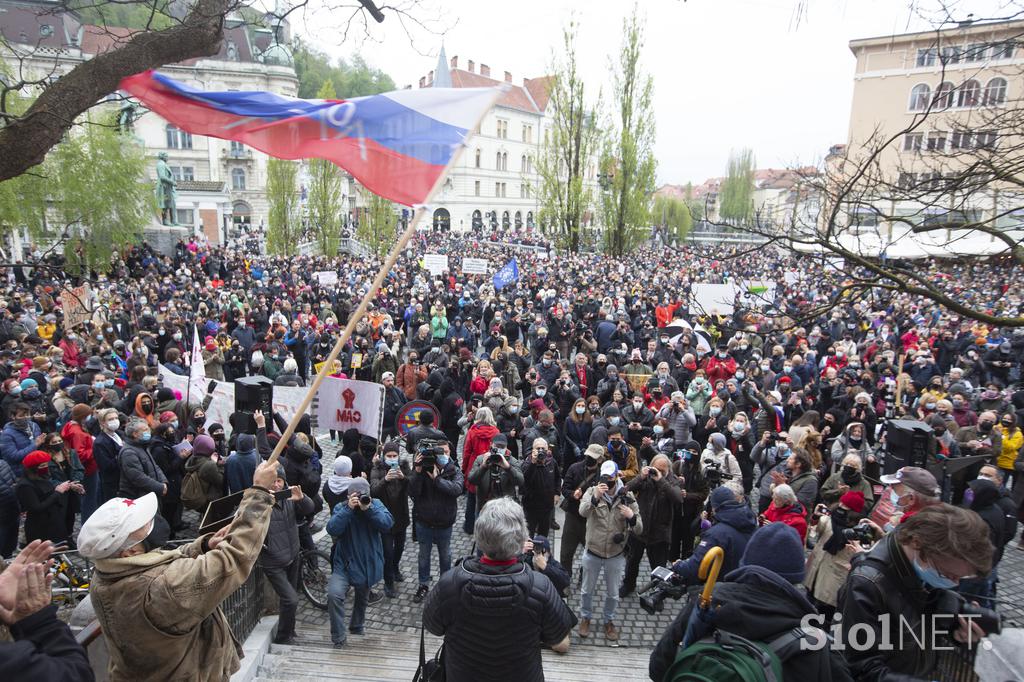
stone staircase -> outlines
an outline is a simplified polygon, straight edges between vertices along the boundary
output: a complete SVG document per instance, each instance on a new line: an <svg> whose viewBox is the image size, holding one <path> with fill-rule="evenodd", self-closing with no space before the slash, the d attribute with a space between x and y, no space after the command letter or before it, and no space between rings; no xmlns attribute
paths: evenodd
<svg viewBox="0 0 1024 682"><path fill-rule="evenodd" d="M364 636L349 635L347 646L342 649L332 649L328 631L301 628L297 630L297 644L289 646L273 645L263 659L255 678L257 682L290 682L295 680L316 681L374 682L411 681L418 666L419 650L419 632L410 630L394 631L368 629ZM648 650L587 645L574 645L568 654L560 655L548 650L543 651L545 679L551 682L576 682L590 679L621 680L625 682L647 680ZM433 656L442 640L427 633L426 648L428 657Z"/></svg>

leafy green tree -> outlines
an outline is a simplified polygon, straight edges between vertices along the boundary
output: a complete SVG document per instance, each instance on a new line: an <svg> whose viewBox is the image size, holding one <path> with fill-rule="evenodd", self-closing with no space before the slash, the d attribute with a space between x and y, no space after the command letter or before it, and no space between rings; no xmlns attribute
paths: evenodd
<svg viewBox="0 0 1024 682"><path fill-rule="evenodd" d="M337 254L342 225L342 194L343 172L336 164L324 159L310 159L309 166L308 209L310 222L315 234L321 253L328 255ZM334 99L336 95L332 82L326 79L315 96L320 99Z"/></svg>
<svg viewBox="0 0 1024 682"><path fill-rule="evenodd" d="M330 82L335 92L335 97L347 98L377 94L396 89L394 81L381 70L370 67L360 55L356 55L349 61L340 58L335 65L325 53L297 40L293 54L295 69L299 81L298 98L316 98L326 82Z"/></svg>
<svg viewBox="0 0 1024 682"><path fill-rule="evenodd" d="M77 275L90 270L105 272L109 270L114 250L139 242L144 227L154 220L156 210L152 184L146 179L146 158L140 146L106 127L89 125L52 149L34 171L0 183L0 235L24 230L30 240L44 251L64 253L67 271Z"/></svg>
<svg viewBox="0 0 1024 682"><path fill-rule="evenodd" d="M656 196L652 212L652 218L655 223L668 229L669 234L673 235L678 241L683 241L692 229L694 221L690 207L685 200L666 196Z"/></svg>
<svg viewBox="0 0 1024 682"><path fill-rule="evenodd" d="M268 252L277 255L295 255L303 229L300 210L300 197L297 186L298 166L297 162L270 157L267 164L267 197L269 205L267 241Z"/></svg>
<svg viewBox="0 0 1024 682"><path fill-rule="evenodd" d="M541 223L549 226L558 244L572 252L578 252L581 245L580 232L583 215L589 210L593 199L591 190L584 181L587 165L595 154L598 141L596 107L587 104L584 81L578 72L576 46L577 26L571 23L563 32L564 58L553 65L554 76L550 86L549 108L553 116L553 123L546 134L538 162L540 213Z"/></svg>
<svg viewBox="0 0 1024 682"><path fill-rule="evenodd" d="M727 177L721 184L719 214L722 220L734 224L747 224L752 220L754 209L753 203L755 160L753 151L749 149L741 149L730 154L727 170Z"/></svg>
<svg viewBox="0 0 1024 682"><path fill-rule="evenodd" d="M394 240L397 221L395 206L391 201L379 196L361 186L359 191L366 209L362 214L356 229L356 238L368 246L378 258L383 257L389 250Z"/></svg>
<svg viewBox="0 0 1024 682"><path fill-rule="evenodd" d="M656 163L653 152L655 134L652 101L653 79L641 69L640 58L643 47L643 26L639 14L639 7L635 5L628 21L617 65L613 65L613 89L612 108L606 128L609 132L604 144L601 167L608 189L603 192L602 203L605 231L605 251L612 255L620 256L631 250L644 239L649 222L650 197L654 190Z"/></svg>

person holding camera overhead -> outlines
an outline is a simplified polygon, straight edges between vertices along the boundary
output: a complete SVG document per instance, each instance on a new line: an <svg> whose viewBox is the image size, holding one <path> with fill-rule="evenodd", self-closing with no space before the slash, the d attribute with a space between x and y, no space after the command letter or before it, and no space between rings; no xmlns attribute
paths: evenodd
<svg viewBox="0 0 1024 682"><path fill-rule="evenodd" d="M348 587L353 586L354 602L348 632L354 635L364 635L365 613L371 587L383 578L384 561L381 535L389 531L393 524L393 518L381 500L370 497L370 484L364 479L355 477L347 487L347 501L335 506L325 529L334 541L332 556L332 572L328 587L328 610L333 648L342 648L348 640L345 625L345 598Z"/></svg>
<svg viewBox="0 0 1024 682"><path fill-rule="evenodd" d="M613 622L619 599L619 590L626 564L625 550L628 532L643 533L643 523L636 500L626 492L625 487L619 476L619 470L614 461L606 461L601 464L599 480L583 494L580 503L580 515L587 519L586 546L582 559L583 571L579 635L584 638L589 637L593 610L593 597L599 577L603 571L605 582L605 600L602 614L606 639L612 644L618 641L618 632Z"/></svg>
<svg viewBox="0 0 1024 682"><path fill-rule="evenodd" d="M464 477L461 469L451 460L449 442L445 441L420 441L420 451L415 455L413 472L409 484L409 496L414 501L415 537L419 545L418 562L418 576L419 586L413 599L414 603L421 603L429 590L432 546L437 545L439 560L439 576L451 568L451 536L457 513L457 501L463 490Z"/></svg>

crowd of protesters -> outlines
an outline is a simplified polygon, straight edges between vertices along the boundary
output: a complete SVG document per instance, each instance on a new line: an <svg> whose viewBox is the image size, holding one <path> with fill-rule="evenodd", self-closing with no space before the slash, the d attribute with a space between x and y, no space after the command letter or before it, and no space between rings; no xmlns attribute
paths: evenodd
<svg viewBox="0 0 1024 682"><path fill-rule="evenodd" d="M451 541L463 496L462 532L484 534L470 568L488 581L521 578L501 566L522 564L551 582L533 584L538 599L569 598L577 571L578 608L526 637L564 651L574 625L580 637L618 641L617 605L635 592L643 556L692 582L709 547L725 548L725 575L774 571L786 595L802 582L807 609L829 615L844 608L843 587L865 548L842 533L866 518L877 547L938 572L936 559L911 538L936 537L914 526L897 550L887 539L920 510L958 505L976 512L991 543L969 568L945 572L973 578L966 593L990 606L996 596L997 565L1022 508L1024 390L1019 390L1024 333L979 323L904 292L843 295L847 273L820 259L766 248L745 252L724 248L642 249L626 256L566 255L446 234L424 233L407 248L343 350L334 374L385 386L381 439L345 432L334 463L327 464L306 416L273 471L260 468L286 425L277 414L210 424L203 396L182 396L161 384L160 370L187 375L197 331L207 378L226 381L262 374L279 386L305 386L329 352L380 265L374 259L258 256L191 240L166 257L138 247L117 256L109 273L90 277L86 320L68 325L68 284L58 261L7 269L0 309L0 554L10 558L22 540L79 545L97 561L96 595L113 594L139 571L136 557L189 530L181 514L232 492L293 490L286 500L246 492L247 527L188 545L163 573L216 581L224 573L202 557L229 553L234 568L260 561L282 600L279 642L293 643L297 551L311 544L311 519L326 506L334 545L330 600L331 639L337 647L364 631L367 604L402 589L399 565L410 530L419 553L414 602L425 602L425 623L438 634L490 630L469 615L447 613L441 602L473 582L430 583L452 567ZM997 262L931 263L923 269L948 296L993 315L1021 314L1021 274ZM926 465L973 454L987 458L947 481L914 467L884 476L890 421L918 419L930 428ZM692 302L692 284L769 279L775 286L773 300L738 300L734 311L705 310ZM460 257L487 257L495 270L516 257L521 279L496 291L490 276L461 274ZM431 402L437 413L399 439L394 416L412 398ZM145 676L164 660L121 649L111 664L122 677ZM849 661L853 669L925 674L926 663L893 661L879 654ZM111 601L96 609L110 638L139 619ZM237 667L237 657L192 654L185 673L213 665L211 680ZM482 650L461 650L449 679L464 679ZM425 253L447 254L451 271L434 276L420 262ZM779 551L745 551L760 525ZM143 498L147 513L126 520L116 505ZM217 606L212 597L196 607L192 633ZM486 510L505 497L520 503L524 533L514 509ZM518 554L490 533L524 535ZM338 284L322 285L315 272L334 272ZM356 601L347 620L344 597L351 587Z"/></svg>

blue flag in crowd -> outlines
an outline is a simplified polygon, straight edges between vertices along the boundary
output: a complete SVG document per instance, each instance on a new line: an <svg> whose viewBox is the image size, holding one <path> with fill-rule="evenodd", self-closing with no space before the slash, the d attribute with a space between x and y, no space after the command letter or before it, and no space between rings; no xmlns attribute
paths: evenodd
<svg viewBox="0 0 1024 682"><path fill-rule="evenodd" d="M494 289L499 290L505 286L516 282L519 278L519 273L517 261L514 257L494 275L493 280Z"/></svg>

